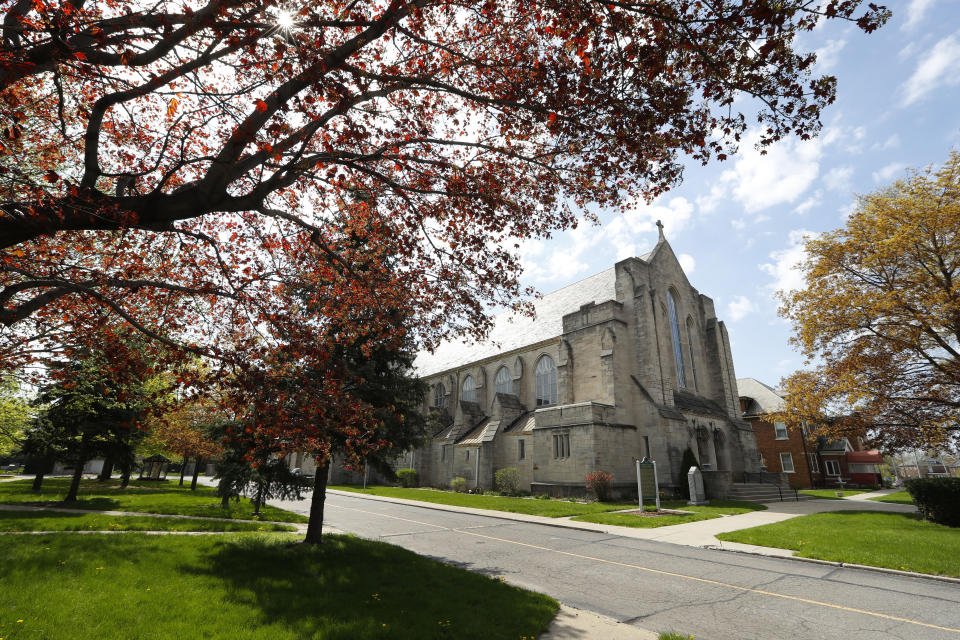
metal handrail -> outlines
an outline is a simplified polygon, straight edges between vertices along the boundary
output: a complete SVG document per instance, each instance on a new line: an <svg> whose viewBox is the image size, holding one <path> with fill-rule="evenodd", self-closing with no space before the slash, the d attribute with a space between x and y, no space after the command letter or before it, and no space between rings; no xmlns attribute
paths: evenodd
<svg viewBox="0 0 960 640"><path fill-rule="evenodd" d="M750 477L754 475L758 477L760 483L769 483L777 488L780 501L784 501L782 487L777 483L771 480L765 480L763 471L754 473L744 471L744 482L746 483L750 482ZM795 501L799 501L799 494L797 489L793 488L795 495Z"/></svg>

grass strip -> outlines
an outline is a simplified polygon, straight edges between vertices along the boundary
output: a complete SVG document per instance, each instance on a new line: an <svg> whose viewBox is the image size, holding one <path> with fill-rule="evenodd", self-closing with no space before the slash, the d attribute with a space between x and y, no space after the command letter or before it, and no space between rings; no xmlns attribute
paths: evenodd
<svg viewBox="0 0 960 640"><path fill-rule="evenodd" d="M241 498L239 502L233 502L223 508L214 488L198 486L194 492L187 486L180 487L174 482L132 481L127 488L121 488L119 479L100 482L96 480L82 480L77 501L68 505L63 505L62 500L69 490L70 478L45 478L40 492L32 492L30 479L0 483L0 503L33 505L38 506L67 506L78 509L127 511L145 513L238 519L253 519L253 504L248 498ZM307 517L264 504L261 508L262 520L282 522L308 522Z"/></svg>
<svg viewBox="0 0 960 640"><path fill-rule="evenodd" d="M410 489L394 487L371 487L365 490L358 487L340 485L328 487L333 489L371 495L412 500L431 503L542 516L547 517L563 517L628 509L636 506L636 502L612 502L608 503L590 502L585 503L554 499L547 500L531 498L507 497L468 494L428 489Z"/></svg>
<svg viewBox="0 0 960 640"><path fill-rule="evenodd" d="M894 493L888 495L869 498L869 500L873 501L890 503L901 504L914 504L913 500L908 491L902 491Z"/></svg>
<svg viewBox="0 0 960 640"><path fill-rule="evenodd" d="M257 521L194 519L142 516L111 516L99 514L86 514L49 511L12 511L0 510L0 532L53 531L166 531L189 532L280 531L294 531L295 527Z"/></svg>
<svg viewBox="0 0 960 640"><path fill-rule="evenodd" d="M782 522L716 535L720 540L794 550L797 556L932 574L960 577L960 530L922 520L917 514L910 514L868 511L843 511L808 515L790 519Z"/></svg>
<svg viewBox="0 0 960 640"><path fill-rule="evenodd" d="M855 495L872 491L870 490L848 490L826 489L819 490L799 490L800 494L812 496L823 499L832 499L836 500ZM839 498L837 495L838 492L842 494Z"/></svg>
<svg viewBox="0 0 960 640"><path fill-rule="evenodd" d="M8 537L0 547L0 566L5 567L0 584L0 637L57 639L142 637L157 640L196 638L220 640L297 640L311 638L330 640L405 639L532 639L547 627L559 607L553 598L510 586L503 582L436 562L391 545L345 536L326 536L322 547L299 545L288 535L240 534L194 537L130 534L120 536L56 534Z"/></svg>
<svg viewBox="0 0 960 640"><path fill-rule="evenodd" d="M603 513L584 515L573 518L573 520L602 524L640 528L654 528L717 518L726 515L734 515L767 509L765 505L751 502L731 500L711 500L709 505L688 506L685 501L667 501L662 503L662 508L689 511L693 512L688 514L664 515L655 517L643 516L627 513Z"/></svg>

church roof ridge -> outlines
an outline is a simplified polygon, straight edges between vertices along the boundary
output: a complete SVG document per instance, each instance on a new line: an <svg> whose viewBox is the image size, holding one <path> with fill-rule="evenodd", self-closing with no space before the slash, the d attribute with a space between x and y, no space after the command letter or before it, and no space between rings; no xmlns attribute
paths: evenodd
<svg viewBox="0 0 960 640"><path fill-rule="evenodd" d="M563 332L562 321L563 316L576 311L582 306L591 302L599 304L616 298L616 267L611 267L553 291L533 301L536 318L504 311L494 316L494 324L487 339L476 343L447 341L439 345L434 353L420 352L415 360L415 368L418 375L429 376L560 336Z"/></svg>

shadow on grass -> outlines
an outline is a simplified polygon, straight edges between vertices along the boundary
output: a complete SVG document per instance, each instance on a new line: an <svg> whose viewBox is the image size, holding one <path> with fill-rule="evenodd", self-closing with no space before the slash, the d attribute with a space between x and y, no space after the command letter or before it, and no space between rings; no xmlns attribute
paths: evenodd
<svg viewBox="0 0 960 640"><path fill-rule="evenodd" d="M184 565L179 569L185 573L222 579L226 590L225 601L256 613L264 624L279 622L300 637L347 638L504 638L533 637L546 628L558 607L552 599L424 558L391 545L342 536L328 536L320 549L298 543L277 544L260 537L248 537L220 542L202 565Z"/></svg>

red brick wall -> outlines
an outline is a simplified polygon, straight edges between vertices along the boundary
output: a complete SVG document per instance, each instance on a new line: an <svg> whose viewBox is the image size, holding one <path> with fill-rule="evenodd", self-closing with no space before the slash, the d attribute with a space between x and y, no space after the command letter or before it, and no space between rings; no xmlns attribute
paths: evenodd
<svg viewBox="0 0 960 640"><path fill-rule="evenodd" d="M798 430L788 430L788 440L777 440L774 425L762 418L745 416L746 420L752 424L754 431L759 451L763 456L767 470L771 472L782 472L780 453L791 453L795 471L787 474L791 487L798 488L808 488L812 485L822 485L822 467L819 473L812 473L812 481L807 457L804 452L802 433ZM815 446L808 444L806 452L815 454Z"/></svg>

